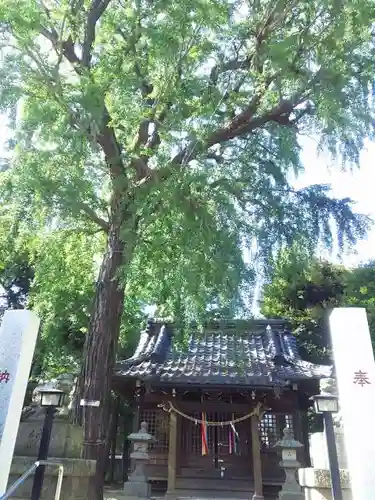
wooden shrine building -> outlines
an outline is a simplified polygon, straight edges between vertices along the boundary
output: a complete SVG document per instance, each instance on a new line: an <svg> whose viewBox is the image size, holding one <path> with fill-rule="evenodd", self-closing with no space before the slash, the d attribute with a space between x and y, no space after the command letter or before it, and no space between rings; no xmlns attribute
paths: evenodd
<svg viewBox="0 0 375 500"><path fill-rule="evenodd" d="M138 345L132 357L117 364L114 383L118 390L132 394L135 406L135 426L138 430L141 421L147 421L149 431L158 440L152 447L148 474L151 481L166 481L168 495L173 496L202 496L247 497L275 494L285 479L279 464L280 458L274 445L282 436L283 429L288 426L294 430L294 437L304 444L299 459L303 466L309 466L307 413L311 396L319 392L319 379L331 376L331 368L302 360L297 347L296 338L288 331L285 323L273 319L249 322L240 321L210 324L201 331L192 331L185 345L170 325L149 321L147 328L141 335Z"/></svg>

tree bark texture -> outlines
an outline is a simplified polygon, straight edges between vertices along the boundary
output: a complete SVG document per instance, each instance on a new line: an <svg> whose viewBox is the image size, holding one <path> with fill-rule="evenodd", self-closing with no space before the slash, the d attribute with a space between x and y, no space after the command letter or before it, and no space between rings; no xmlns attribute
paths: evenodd
<svg viewBox="0 0 375 500"><path fill-rule="evenodd" d="M110 227L108 236L107 249L99 273L88 333L86 339L84 354L84 360L80 380L81 397L90 403L99 402L99 406L82 406L82 417L84 428L84 458L97 460L96 474L90 482L88 496L89 500L102 500L105 470L107 459L106 454L109 430L108 425L112 374L114 369L124 298L124 286L120 283L118 274L123 263L128 260L129 256L125 255L127 247L120 237L120 223Z"/></svg>

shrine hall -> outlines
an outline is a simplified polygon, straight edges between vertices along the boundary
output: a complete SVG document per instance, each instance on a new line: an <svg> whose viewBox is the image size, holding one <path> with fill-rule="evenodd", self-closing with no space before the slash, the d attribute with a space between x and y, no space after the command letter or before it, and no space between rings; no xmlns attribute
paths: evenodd
<svg viewBox="0 0 375 500"><path fill-rule="evenodd" d="M138 345L132 357L117 364L114 383L117 390L132 397L134 405L135 430L144 421L148 423L148 430L157 440L151 447L147 473L150 481L164 483L166 494L172 498L204 495L214 498L251 498L251 494L274 498L286 477L279 465L280 459L275 443L282 438L284 428L288 427L293 430L294 437L304 445L299 452L298 459L303 467L309 466L308 437L308 411L311 404L310 397L319 392L319 379L331 376L331 367L312 363L302 359L297 344L297 338L289 331L286 323L274 320L212 322L201 328L192 328L189 334L182 335L174 325L150 320L140 336Z"/></svg>

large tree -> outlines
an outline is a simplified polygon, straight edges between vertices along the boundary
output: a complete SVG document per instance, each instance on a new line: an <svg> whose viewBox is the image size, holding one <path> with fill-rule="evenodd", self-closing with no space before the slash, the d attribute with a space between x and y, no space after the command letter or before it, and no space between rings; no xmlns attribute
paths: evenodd
<svg viewBox="0 0 375 500"><path fill-rule="evenodd" d="M9 113L17 140L13 168L5 172L7 188L21 223L34 233L68 230L83 233L103 232L103 258L98 275L86 340L80 388L85 399L100 401L100 407L85 410L85 457L98 459L97 475L89 493L90 500L101 499L108 402L124 300L133 299L141 279L152 282L152 291L159 290L161 304L170 303L170 291L174 289L173 305L184 313L234 293L249 275L242 258L242 248L257 242L263 260L276 246L290 243L296 235L304 235L312 249L322 236L329 243L334 220L341 244L362 235L366 221L352 214L349 200L332 200L324 185L296 191L288 184L288 172L300 172L298 133L315 133L330 150L348 162L357 162L364 137L372 134L372 112L369 97L373 76L373 48L371 27L374 19L374 2L364 0L351 2L279 0L174 0L0 0L1 43L0 98L3 110Z"/></svg>

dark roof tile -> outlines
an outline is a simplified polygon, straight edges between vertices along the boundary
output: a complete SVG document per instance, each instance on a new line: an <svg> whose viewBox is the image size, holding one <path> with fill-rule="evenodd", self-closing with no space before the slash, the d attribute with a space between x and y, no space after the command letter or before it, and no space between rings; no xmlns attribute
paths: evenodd
<svg viewBox="0 0 375 500"><path fill-rule="evenodd" d="M226 386L224 385L257 386L265 386L284 385L286 381L298 381L312 378L317 379L330 376L332 367L313 364L302 360L299 354L296 339L279 323L271 327L264 321L250 322L247 327L243 325L240 331L229 328L207 328L202 332L192 331L186 349L181 348L176 341L173 342L172 329L166 325L149 325L146 331L141 334L138 346L132 357L117 364L115 376L127 378L151 379L155 382L164 383Z"/></svg>

